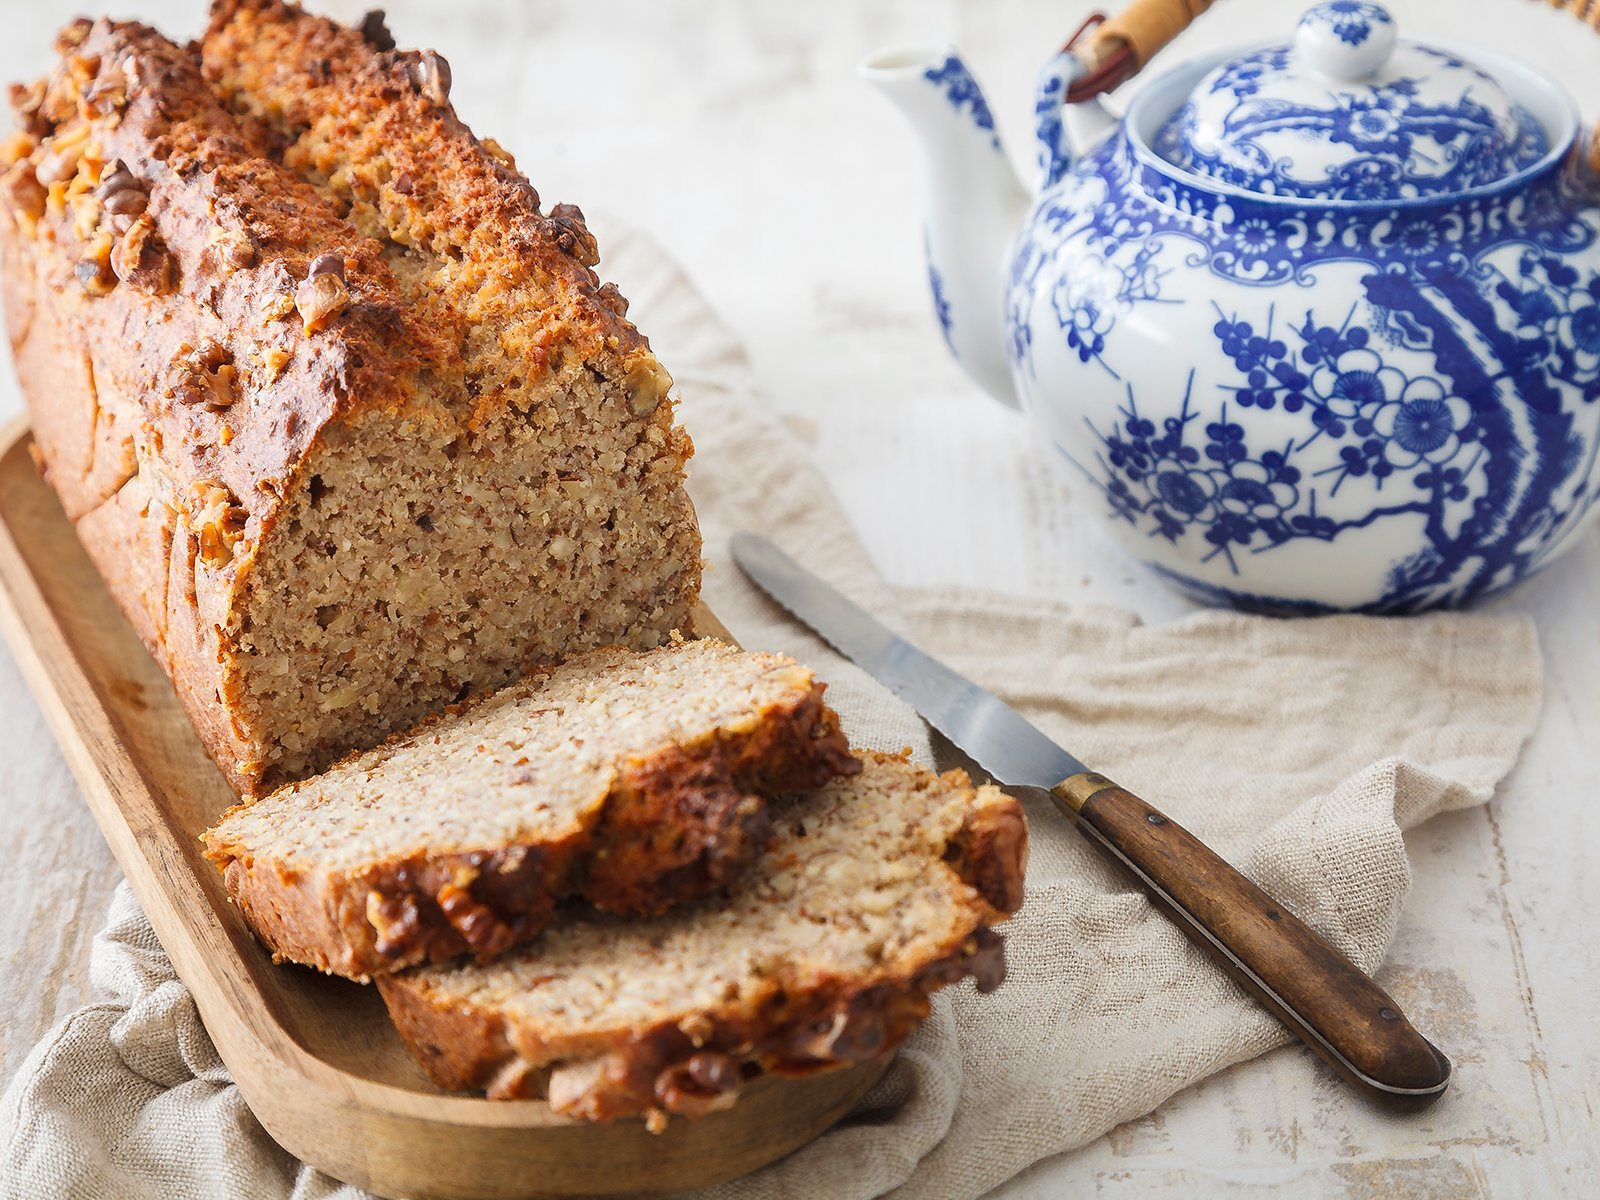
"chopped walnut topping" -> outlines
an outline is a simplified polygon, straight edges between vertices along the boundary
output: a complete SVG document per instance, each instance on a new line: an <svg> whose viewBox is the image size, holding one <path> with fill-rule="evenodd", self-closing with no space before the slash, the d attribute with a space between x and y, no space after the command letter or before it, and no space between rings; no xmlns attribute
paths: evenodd
<svg viewBox="0 0 1600 1200"><path fill-rule="evenodd" d="M111 264L112 240L109 232L102 232L86 245L84 252L75 266L75 276L86 292L95 296L105 296L114 289L117 279Z"/></svg>
<svg viewBox="0 0 1600 1200"><path fill-rule="evenodd" d="M58 33L54 45L57 54L65 56L82 44L87 38L93 27L92 21L86 17L78 17L68 24Z"/></svg>
<svg viewBox="0 0 1600 1200"><path fill-rule="evenodd" d="M358 28L364 40L377 51L387 51L395 49L396 43L386 25L385 12L381 9L372 9L364 14Z"/></svg>
<svg viewBox="0 0 1600 1200"><path fill-rule="evenodd" d="M150 295L160 295L171 290L174 283L174 264L148 213L135 216L110 258L116 274L124 283Z"/></svg>
<svg viewBox="0 0 1600 1200"><path fill-rule="evenodd" d="M393 180L392 187L396 193L407 196L412 195L415 189L415 180L409 172L402 172Z"/></svg>
<svg viewBox="0 0 1600 1200"><path fill-rule="evenodd" d="M108 120L114 125L127 105L127 84L121 80L108 80L95 83L80 99L80 112L88 120Z"/></svg>
<svg viewBox="0 0 1600 1200"><path fill-rule="evenodd" d="M668 393L673 383L672 377L653 355L642 354L630 365L625 381L629 396L630 406L636 415L643 416L652 412Z"/></svg>
<svg viewBox="0 0 1600 1200"><path fill-rule="evenodd" d="M308 279L323 274L336 274L340 280L345 280L345 266L343 256L332 253L324 253L313 260L308 270Z"/></svg>
<svg viewBox="0 0 1600 1200"><path fill-rule="evenodd" d="M597 297L601 303L618 317L625 317L629 307L629 301L622 294L615 283L606 282L597 290Z"/></svg>
<svg viewBox="0 0 1600 1200"><path fill-rule="evenodd" d="M326 327L350 302L350 294L343 275L342 262L338 271L328 270L310 275L298 287L294 296L294 305L302 319L304 333L309 335Z"/></svg>
<svg viewBox="0 0 1600 1200"><path fill-rule="evenodd" d="M516 166L514 158L496 139L485 137L480 140L485 150L501 165L510 171L516 171Z"/></svg>
<svg viewBox="0 0 1600 1200"><path fill-rule="evenodd" d="M16 113L20 131L39 137L48 136L52 130L51 122L42 113L45 95L43 80L27 85L16 83L9 85L8 93L11 105Z"/></svg>
<svg viewBox="0 0 1600 1200"><path fill-rule="evenodd" d="M452 80L452 74L448 62L435 51L426 50L411 64L408 71L411 81L420 94L438 107L444 107L447 103Z"/></svg>
<svg viewBox="0 0 1600 1200"><path fill-rule="evenodd" d="M268 374L269 380L276 380L281 374L292 358L291 352L280 347L269 347L261 357Z"/></svg>
<svg viewBox="0 0 1600 1200"><path fill-rule="evenodd" d="M5 176L3 182L7 201L14 212L30 221L37 221L45 213L47 196L46 190L39 182L30 164L24 162L17 165Z"/></svg>
<svg viewBox="0 0 1600 1200"><path fill-rule="evenodd" d="M263 304L262 317L264 323L269 323L286 317L296 309L296 301L294 295L287 293L280 293L271 297Z"/></svg>
<svg viewBox="0 0 1600 1200"><path fill-rule="evenodd" d="M115 216L135 217L143 213L148 206L148 197L141 191L135 188L127 188L113 193L103 201L106 212Z"/></svg>
<svg viewBox="0 0 1600 1200"><path fill-rule="evenodd" d="M551 210L550 217L557 228L556 243L567 253L586 266L595 266L599 260L597 242L586 226L582 211L578 206L570 204L557 204Z"/></svg>
<svg viewBox="0 0 1600 1200"><path fill-rule="evenodd" d="M143 187L121 159L114 159L101 170L98 182L92 195L102 203L105 213L112 217L112 226L119 232L126 232L132 225L134 220L148 208L148 197Z"/></svg>
<svg viewBox="0 0 1600 1200"><path fill-rule="evenodd" d="M75 276L80 284L87 293L94 296L106 296L115 288L115 277L106 264L86 258L78 261L75 265Z"/></svg>
<svg viewBox="0 0 1600 1200"><path fill-rule="evenodd" d="M9 168L24 158L28 158L40 142L37 136L25 130L20 129L14 131L0 142L0 168Z"/></svg>
<svg viewBox="0 0 1600 1200"><path fill-rule="evenodd" d="M59 135L50 142L36 169L37 179L46 186L71 180L76 174L87 136L86 125L79 134L75 132Z"/></svg>
<svg viewBox="0 0 1600 1200"><path fill-rule="evenodd" d="M190 495L191 522L198 537L200 559L208 568L217 569L225 567L232 561L235 546L242 536L249 516L228 487L218 480L201 480L193 485Z"/></svg>
<svg viewBox="0 0 1600 1200"><path fill-rule="evenodd" d="M257 257L257 246L252 236L244 230L216 228L208 236L208 244L205 254L210 262L219 264L230 271L243 270L255 264Z"/></svg>
<svg viewBox="0 0 1600 1200"><path fill-rule="evenodd" d="M187 406L203 405L214 411L230 407L238 398L236 391L237 377L232 355L224 345L209 339L197 347L185 344L169 369L163 395Z"/></svg>

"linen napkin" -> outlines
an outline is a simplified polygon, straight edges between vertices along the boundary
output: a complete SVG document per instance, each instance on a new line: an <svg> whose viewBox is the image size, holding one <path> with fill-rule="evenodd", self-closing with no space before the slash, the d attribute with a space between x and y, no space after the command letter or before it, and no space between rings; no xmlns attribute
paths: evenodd
<svg viewBox="0 0 1600 1200"><path fill-rule="evenodd" d="M1000 694L1084 757L1173 814L1371 972L1383 960L1410 878L1401 831L1445 810L1486 802L1535 724L1540 701L1539 659L1532 624L1522 617L1445 615L1399 620L1336 618L1289 622L1210 612L1156 628L1116 609L1083 610L952 589L895 592L878 577L813 468L758 402L741 348L671 262L642 235L621 231L607 238L607 264L679 379L684 419L698 445L692 488L707 540L706 600L745 645L787 650L817 669L857 743L932 757L934 749L916 717L746 585L725 554L735 528L761 531L924 647ZM754 1175L699 1193L697 1200L860 1200L888 1194L919 1200L971 1200L1039 1159L1080 1147L1207 1075L1285 1043L1289 1038L1052 812L1034 807L1027 903L1006 927L1009 979L997 993L979 998L967 984L940 994L931 1017L852 1116L811 1145ZM255 1123L206 1035L193 1003L123 884L90 960L92 983L106 998L70 1014L35 1048L0 1100L0 1197L361 1197L366 1195L291 1159Z"/></svg>

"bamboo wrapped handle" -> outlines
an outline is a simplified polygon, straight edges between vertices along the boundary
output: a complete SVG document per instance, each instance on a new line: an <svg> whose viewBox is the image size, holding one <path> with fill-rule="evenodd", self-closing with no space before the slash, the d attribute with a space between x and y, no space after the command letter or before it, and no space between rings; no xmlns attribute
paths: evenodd
<svg viewBox="0 0 1600 1200"><path fill-rule="evenodd" d="M1131 51L1136 73L1212 5L1213 0L1134 0L1119 14L1109 18L1098 26L1085 56L1092 68L1098 55L1109 56L1123 45Z"/></svg>
<svg viewBox="0 0 1600 1200"><path fill-rule="evenodd" d="M1116 17L1092 16L1067 43L1067 49L1075 52L1087 67L1086 73L1069 87L1065 98L1068 103L1077 103L1114 89L1130 79L1213 4L1214 0L1133 0ZM1566 10L1600 33L1600 0L1545 0L1550 6ZM1596 128L1589 141L1589 158L1596 171L1600 171L1600 127Z"/></svg>

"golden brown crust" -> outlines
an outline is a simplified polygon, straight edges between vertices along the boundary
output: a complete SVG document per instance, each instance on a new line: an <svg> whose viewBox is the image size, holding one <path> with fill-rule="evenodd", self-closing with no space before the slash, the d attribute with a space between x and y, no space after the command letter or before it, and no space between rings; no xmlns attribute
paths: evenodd
<svg viewBox="0 0 1600 1200"><path fill-rule="evenodd" d="M408 973L379 978L379 985L399 1032L432 1080L444 1088L482 1090L493 1099L546 1098L557 1112L596 1121L644 1115L656 1129L666 1114L697 1115L733 1103L743 1082L761 1073L804 1074L877 1058L890 1052L927 1016L931 994L970 975L983 993L998 987L1005 975L1003 940L990 926L1021 906L1027 845L1021 802L988 788L974 794L964 773L952 772L943 781L967 792L971 810L947 846L944 860L976 894L966 923L935 953L871 977L805 970L771 988L733 989L729 1000L702 1014L621 1032L572 1032L557 1038L535 1027L518 1029L495 1004L477 1005L434 987L426 974ZM868 763L891 759L867 752Z"/></svg>
<svg viewBox="0 0 1600 1200"><path fill-rule="evenodd" d="M626 304L614 287L604 288L591 268L598 260L596 245L575 205L556 205L545 215L538 194L499 145L478 138L457 118L449 100L449 67L437 53L394 50L392 39L307 13L284 0L215 0L201 47L208 79L235 103L271 125L280 157L305 175L323 178L341 166L329 156L328 139L301 136L336 124L343 153L373 165L350 183L352 210L365 203L401 215L426 214L429 241L497 266L494 288L513 294L543 314L541 344L507 348L524 355L534 371L549 365L552 351L635 362L642 373L659 369L644 351L649 343L625 317Z"/></svg>
<svg viewBox="0 0 1600 1200"><path fill-rule="evenodd" d="M59 63L46 80L12 91L22 132L0 145L0 251L7 322L45 473L124 610L167 672L209 752L240 795L288 781L463 692L494 685L565 650L566 625L539 645L503 645L503 620L480 655L385 724L395 705L362 704L344 738L337 705L311 735L272 706L278 694L250 623L281 608L271 580L307 549L297 513L324 462L392 434L453 448L462 434L485 463L499 462L507 426L564 424L564 413L524 414L543 388L567 396L572 376L604 380L607 398L639 424L637 446L660 447L634 483L648 496L681 569L621 616L608 615L598 636L649 639L686 624L700 574L692 510L681 486L689 439L673 424L667 377L624 315L626 304L588 270L595 248L575 209L539 213L537 195L490 143L479 142L453 117L424 56L374 51L360 34L275 3L218 4L205 52L218 87L206 81L198 46L177 47L143 24L79 20L62 32ZM316 162L281 163L293 132L273 125L283 106L256 114L232 86L252 74L256 39L274 48L272 79L297 101L346 125L350 143L320 153L361 152L364 138L394 138L396 159L417 167L415 180L386 179L386 195L445 220L465 277L454 292L391 268L395 241L319 190ZM492 291L524 318L516 337L491 329L477 348L503 379L485 382L462 372L472 334L488 328L464 302ZM291 677L303 681L326 667L304 653ZM628 543L648 521L617 526L617 544ZM163 557L130 563L129 546ZM303 650L292 631L278 643Z"/></svg>
<svg viewBox="0 0 1600 1200"><path fill-rule="evenodd" d="M860 978L838 977L814 980L805 991L790 993L774 1006L771 998L706 1014L705 1023L691 1032L673 1023L654 1027L569 1064L531 1061L517 1046L515 1033L498 1012L441 1000L403 975L380 977L377 982L399 1033L435 1085L452 1090L482 1090L492 1099L544 1098L563 1114L597 1122L646 1115L658 1110L692 1117L732 1103L742 1082L759 1074L803 1075L877 1059L892 1052L926 1018L934 992L971 975L985 993L1004 980L1003 938L994 930L981 926L940 957L905 976L864 985Z"/></svg>
<svg viewBox="0 0 1600 1200"><path fill-rule="evenodd" d="M835 715L823 701L824 685L817 684L792 710L770 714L753 733L669 748L629 761L620 785L607 806L594 853L584 868L580 889L587 900L604 911L651 916L732 880L769 841L770 823L762 797L807 790L861 770Z"/></svg>
<svg viewBox="0 0 1600 1200"><path fill-rule="evenodd" d="M440 854L423 845L405 857L367 864L357 873L303 874L207 832L204 852L223 875L230 895L273 956L359 980L470 954L486 962L544 930L558 901L576 893L611 911L633 915L655 914L731 881L767 845L770 829L765 796L793 792L860 770L834 715L822 701L824 685L816 684L797 700L770 707L747 729L658 750L630 761L602 807L600 821L563 839ZM392 742L408 741L472 707L470 702Z"/></svg>
<svg viewBox="0 0 1600 1200"><path fill-rule="evenodd" d="M202 738L236 790L250 790L258 773L250 745L219 702L228 647L211 612L230 612L248 576L250 557L320 432L355 406L402 405L419 356L437 351L428 327L406 315L378 246L328 210L311 189L268 161L203 81L197 58L144 25L77 22L62 34L63 61L47 80L22 93L23 157L5 165L8 190L45 176L54 179L43 213L0 204L7 323L46 474L124 610L168 672ZM353 299L336 324L314 335L274 313L318 254L341 254ZM172 386L173 371L205 344L230 363L236 388L257 391L256 401L223 407L191 402ZM207 484L226 495L235 513L237 555L222 569L195 563L201 547L190 497ZM123 232L92 179L117 159L144 208ZM168 261L163 283L130 267L116 254L143 231L143 251ZM130 277L86 287L79 268L98 245ZM140 508L95 516L137 474L145 478ZM160 563L127 561L136 546L168 548Z"/></svg>

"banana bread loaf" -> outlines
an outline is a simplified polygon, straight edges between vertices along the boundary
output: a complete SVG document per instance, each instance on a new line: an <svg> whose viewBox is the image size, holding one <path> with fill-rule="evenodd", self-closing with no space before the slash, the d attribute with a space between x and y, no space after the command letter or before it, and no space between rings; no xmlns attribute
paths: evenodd
<svg viewBox="0 0 1600 1200"><path fill-rule="evenodd" d="M874 1058L892 1050L927 1014L932 992L971 974L982 991L998 986L1004 971L1002 939L988 927L1021 906L1027 832L1020 804L989 785L975 790L959 771L940 777L895 757L866 753L863 772L775 808L776 838L732 898L708 898L650 922L587 918L556 925L536 944L486 966L426 967L378 979L396 1027L432 1079L444 1088L483 1089L493 1098L544 1097L556 1111L595 1121L642 1114L658 1129L669 1112L693 1115L732 1104L743 1081L760 1072L801 1073Z"/></svg>
<svg viewBox="0 0 1600 1200"><path fill-rule="evenodd" d="M198 54L139 24L77 21L61 34L57 68L11 96L22 128L0 147L0 252L6 320L42 466L86 546L236 790L249 795L307 775L461 698L518 679L530 665L601 645L653 646L690 627L700 579L699 534L682 481L691 444L674 422L668 376L625 315L625 301L594 274L595 246L575 208L541 211L539 197L492 142L479 142L452 114L442 59L394 52L370 21L365 37L274 4L220 5L205 49L208 84ZM296 134L304 115L238 90L278 50L281 87L339 115ZM340 49L309 65L288 51L309 28ZM390 158L375 155L370 139L392 139ZM247 21L254 46L231 37Z"/></svg>
<svg viewBox="0 0 1600 1200"><path fill-rule="evenodd" d="M203 838L207 855L223 873L230 894L274 955L357 979L470 952L486 961L543 929L558 898L576 893L609 912L651 915L730 880L765 847L770 831L764 796L811 788L859 768L813 674L783 656L747 653L709 639L643 652L608 649L582 654L491 696L459 706L376 749L353 756L319 776L231 810Z"/></svg>

